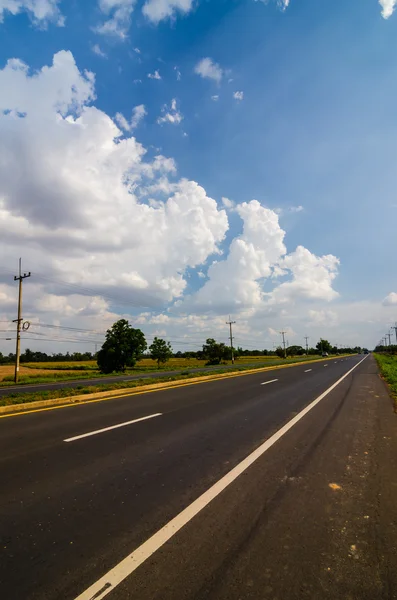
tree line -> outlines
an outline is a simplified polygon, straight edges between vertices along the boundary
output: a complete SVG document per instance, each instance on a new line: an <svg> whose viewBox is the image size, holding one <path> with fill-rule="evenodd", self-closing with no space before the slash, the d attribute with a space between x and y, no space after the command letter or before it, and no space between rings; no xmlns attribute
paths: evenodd
<svg viewBox="0 0 397 600"><path fill-rule="evenodd" d="M26 349L21 355L20 359L21 363L47 362L82 362L96 359L101 373L123 372L128 368L134 367L138 361L145 357L149 357L156 361L159 367L173 357L189 359L193 358L205 361L209 365L217 365L227 361L232 358L232 348L226 344L217 341L213 338L208 338L199 351L178 351L174 353L169 342L156 336L149 347L144 334L140 329L133 328L126 319L120 319L106 332L104 344L96 355L89 352L59 353L48 354L43 352ZM338 348L326 340L320 339L314 348L305 349L299 345L294 345L284 348L280 346L273 350L250 350L239 347L233 350L234 356L236 360L244 356L269 356L288 357L308 355L350 353L357 353L362 351L360 347L348 348ZM0 364L14 363L15 355L11 353L7 356L3 356L0 352Z"/></svg>

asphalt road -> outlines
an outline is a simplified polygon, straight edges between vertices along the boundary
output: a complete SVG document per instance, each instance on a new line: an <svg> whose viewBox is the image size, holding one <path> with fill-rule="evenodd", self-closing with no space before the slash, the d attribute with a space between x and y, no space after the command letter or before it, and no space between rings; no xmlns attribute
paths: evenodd
<svg viewBox="0 0 397 600"><path fill-rule="evenodd" d="M81 600L96 599L193 600L388 599L397 598L397 426L390 399L370 355L305 414L301 412L361 361L362 356L249 375L158 392L0 419L0 573L1 597L10 600ZM256 451L256 460L248 467L246 458ZM139 548L139 552L121 563L129 554ZM212 495L198 500L208 489Z"/></svg>
<svg viewBox="0 0 397 600"><path fill-rule="evenodd" d="M53 383L30 384L12 385L8 387L0 387L0 398L15 393L27 392L32 393L42 391L50 391L58 389L76 388L80 386L97 385L123 382L141 379L168 377L179 375L184 372L194 373L215 371L220 369L225 370L234 368L239 365L232 365L206 366L195 368L186 368L177 370L152 372L133 375L122 375L87 379L66 380ZM241 366L252 367L262 366L258 361L253 363L241 363ZM266 362L262 365L266 367Z"/></svg>

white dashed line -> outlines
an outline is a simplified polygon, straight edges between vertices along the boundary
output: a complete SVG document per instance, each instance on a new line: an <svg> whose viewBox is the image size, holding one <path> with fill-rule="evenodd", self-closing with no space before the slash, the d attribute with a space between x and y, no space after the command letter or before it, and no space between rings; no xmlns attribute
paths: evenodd
<svg viewBox="0 0 397 600"><path fill-rule="evenodd" d="M273 379L275 380L271 380L261 383L261 385L266 385L271 383L276 382L279 380L277 379Z"/></svg>
<svg viewBox="0 0 397 600"><path fill-rule="evenodd" d="M255 450L244 459L175 517L111 569L104 575L78 596L75 600L100 600L113 591L123 581L206 507L280 439L360 365L368 357L365 357L348 371L325 391Z"/></svg>
<svg viewBox="0 0 397 600"><path fill-rule="evenodd" d="M329 364L326 364L322 366L326 367L329 366L327 365Z"/></svg>
<svg viewBox="0 0 397 600"><path fill-rule="evenodd" d="M70 442L102 433L115 429L130 425L136 423L146 420L163 415L161 413L154 414L118 424L105 428L97 430L76 436L62 440L65 442Z"/></svg>
<svg viewBox="0 0 397 600"><path fill-rule="evenodd" d="M313 371L311 370L313 369L308 369L303 372L307 373Z"/></svg>

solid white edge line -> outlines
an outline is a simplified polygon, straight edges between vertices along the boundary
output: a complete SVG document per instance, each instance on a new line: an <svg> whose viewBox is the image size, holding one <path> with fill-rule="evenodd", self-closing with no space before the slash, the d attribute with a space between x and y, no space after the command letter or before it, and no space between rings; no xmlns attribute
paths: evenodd
<svg viewBox="0 0 397 600"><path fill-rule="evenodd" d="M305 373L313 371L311 370L313 369L309 369L304 371Z"/></svg>
<svg viewBox="0 0 397 600"><path fill-rule="evenodd" d="M76 598L75 600L100 600L112 591L126 578L131 574L190 521L256 461L324 398L358 367L367 357L366 356L285 425L204 493L139 547L127 556L107 573Z"/></svg>
<svg viewBox="0 0 397 600"><path fill-rule="evenodd" d="M272 380L271 380L261 383L261 385L266 385L271 383L279 381L277 380L279 379L274 379Z"/></svg>
<svg viewBox="0 0 397 600"><path fill-rule="evenodd" d="M103 433L108 431L126 426L143 421L157 417L162 415L162 413L158 413L146 416L129 421L121 423L101 429L90 432L62 440L67 443L88 437Z"/></svg>

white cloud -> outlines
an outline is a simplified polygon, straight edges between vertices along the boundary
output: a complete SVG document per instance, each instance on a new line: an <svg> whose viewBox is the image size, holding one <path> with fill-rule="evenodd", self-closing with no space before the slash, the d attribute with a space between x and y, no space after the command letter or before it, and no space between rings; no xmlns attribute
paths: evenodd
<svg viewBox="0 0 397 600"><path fill-rule="evenodd" d="M393 13L397 5L397 0L379 0L379 3L382 8L382 16L386 19L387 19L392 16Z"/></svg>
<svg viewBox="0 0 397 600"><path fill-rule="evenodd" d="M393 292L392 292L388 294L383 301L383 305L385 306L389 306L396 305L397 303L397 293Z"/></svg>
<svg viewBox="0 0 397 600"><path fill-rule="evenodd" d="M16 15L22 12L27 12L29 17L36 26L46 27L49 22L52 22L59 26L64 26L64 18L61 14L58 6L61 0L0 0L0 22L2 22L7 14Z"/></svg>
<svg viewBox="0 0 397 600"><path fill-rule="evenodd" d="M0 73L0 228L2 232L0 247L3 264L9 265L21 251L26 258L26 269L34 271L40 268L59 279L74 283L81 282L101 296L109 289L119 297L128 295L130 304L154 306L181 296L186 286L184 272L205 262L211 254L216 253L228 227L227 216L196 182L183 179L175 182L172 192L157 208L151 207L134 193L138 186L172 174L175 168L174 161L161 156L145 162L145 149L132 136L121 140L119 129L109 116L91 104L95 97L93 74L80 72L70 52L62 51L55 55L52 65L30 75L28 67L18 60L10 61Z"/></svg>
<svg viewBox="0 0 397 600"><path fill-rule="evenodd" d="M106 58L107 56L105 52L103 51L102 50L98 44L96 44L92 46L92 49L93 53L103 58Z"/></svg>
<svg viewBox="0 0 397 600"><path fill-rule="evenodd" d="M288 7L290 3L290 0L275 0L277 4L278 7L283 11L285 11ZM269 0L259 0L261 2L265 4L267 4ZM258 0L254 0L257 1L259 1Z"/></svg>
<svg viewBox="0 0 397 600"><path fill-rule="evenodd" d="M181 79L181 73L178 67L176 66L174 66L174 70L176 71L176 77L177 81L180 81Z"/></svg>
<svg viewBox="0 0 397 600"><path fill-rule="evenodd" d="M309 316L311 324L318 325L325 325L330 327L334 327L338 321L337 313L335 311L327 310L309 310Z"/></svg>
<svg viewBox="0 0 397 600"><path fill-rule="evenodd" d="M243 100L244 96L244 92L242 91L237 91L233 93L233 98L240 101Z"/></svg>
<svg viewBox="0 0 397 600"><path fill-rule="evenodd" d="M183 119L183 115L181 113L177 108L177 103L176 99L172 99L170 107L165 104L162 109L162 115L157 120L158 124L168 123L176 125L180 124Z"/></svg>
<svg viewBox="0 0 397 600"><path fill-rule="evenodd" d="M339 261L334 255L329 255L318 257L302 246L298 246L294 252L284 257L279 263L280 267L292 273L292 281L288 281L281 284L272 292L272 302L284 302L293 301L298 298L315 299L330 301L338 297L338 293L332 288L332 284L337 275L338 269Z"/></svg>
<svg viewBox="0 0 397 600"><path fill-rule="evenodd" d="M139 48L135 47L134 50L135 53L140 54L141 54L141 52Z"/></svg>
<svg viewBox="0 0 397 600"><path fill-rule="evenodd" d="M162 20L175 16L177 13L186 14L192 10L193 6L193 0L146 0L142 10L143 14L151 21L156 24Z"/></svg>
<svg viewBox="0 0 397 600"><path fill-rule="evenodd" d="M115 119L122 129L126 131L131 131L137 127L140 122L144 117L147 113L144 104L133 107L131 119L128 122L122 113L116 113Z"/></svg>
<svg viewBox="0 0 397 600"><path fill-rule="evenodd" d="M222 202L223 206L227 209L233 209L235 206L235 202L234 202L226 197L222 197Z"/></svg>
<svg viewBox="0 0 397 600"><path fill-rule="evenodd" d="M101 34L115 36L125 39L131 22L131 16L135 6L136 0L99 0L99 8L102 13L108 17L104 22L95 29L96 32Z"/></svg>
<svg viewBox="0 0 397 600"><path fill-rule="evenodd" d="M219 64L215 63L211 58L207 57L200 60L196 65L194 69L194 72L204 78L212 79L219 84L223 76L223 71Z"/></svg>
<svg viewBox="0 0 397 600"><path fill-rule="evenodd" d="M272 310L286 303L290 304L302 300L320 300L330 301L338 296L331 286L337 274L338 259L331 255L318 257L300 245L292 254L286 254L284 243L285 232L280 227L277 213L262 206L257 200L235 206L235 211L243 220L243 233L232 240L227 258L213 263L208 270L208 280L200 290L181 303L181 309L221 312L227 313L249 309L264 310ZM290 280L282 283L275 287L272 292L263 292L263 282L274 275L280 276L286 274L290 276ZM222 199L225 206L229 205L228 199Z"/></svg>
<svg viewBox="0 0 397 600"><path fill-rule="evenodd" d="M148 73L147 77L150 79L159 80L161 80L162 79L160 74L158 70L155 70L154 73Z"/></svg>
<svg viewBox="0 0 397 600"><path fill-rule="evenodd" d="M301 205L297 205L299 206L292 206L289 208L289 212L294 213L298 213L303 211L304 209L305 208Z"/></svg>
<svg viewBox="0 0 397 600"><path fill-rule="evenodd" d="M212 95L211 98L211 100L216 101L220 100L219 99L219 95Z"/></svg>

